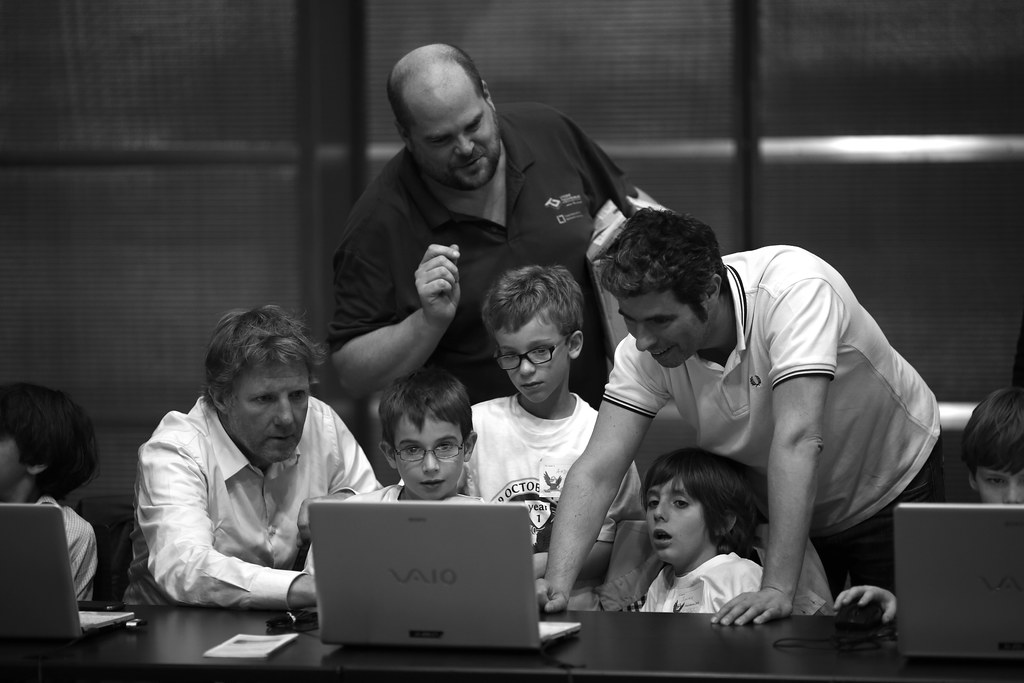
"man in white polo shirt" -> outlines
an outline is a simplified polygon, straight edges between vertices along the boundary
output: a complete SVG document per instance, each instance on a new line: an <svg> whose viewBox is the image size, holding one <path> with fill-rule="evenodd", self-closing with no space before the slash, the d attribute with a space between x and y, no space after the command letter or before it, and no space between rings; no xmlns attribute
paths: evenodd
<svg viewBox="0 0 1024 683"><path fill-rule="evenodd" d="M712 620L724 624L760 623L790 615L807 539L812 538L835 594L847 580L893 588L892 508L897 501L943 500L939 416L937 400L917 372L894 349L838 272L810 252L790 246L775 246L721 257L714 232L699 220L672 212L645 209L632 216L601 262L601 284L615 296L630 335L620 343L590 444L569 472L553 534L547 576L538 582L539 600L548 612L563 609L566 592L597 532L601 516L657 412L671 401L696 435L695 445L745 464L771 528L761 589L730 600Z"/></svg>

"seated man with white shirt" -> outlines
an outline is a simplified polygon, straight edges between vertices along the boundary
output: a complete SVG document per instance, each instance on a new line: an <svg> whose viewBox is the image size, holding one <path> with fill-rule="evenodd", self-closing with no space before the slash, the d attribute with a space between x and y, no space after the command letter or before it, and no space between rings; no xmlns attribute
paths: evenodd
<svg viewBox="0 0 1024 683"><path fill-rule="evenodd" d="M316 366L326 358L325 350L311 340L303 323L275 305L250 310L229 312L221 319L208 346L204 392L188 414L170 411L140 450L136 487L136 527L132 535L134 558L129 571L130 584L124 599L128 604L181 604L249 609L295 609L316 605L313 574L293 567L308 536L307 501L328 496L342 498L381 487L356 439L329 405L309 395Z"/></svg>

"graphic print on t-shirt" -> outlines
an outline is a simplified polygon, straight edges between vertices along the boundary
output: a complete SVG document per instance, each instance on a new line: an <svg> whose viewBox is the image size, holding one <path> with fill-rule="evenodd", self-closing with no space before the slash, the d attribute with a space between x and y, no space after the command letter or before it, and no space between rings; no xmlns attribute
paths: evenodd
<svg viewBox="0 0 1024 683"><path fill-rule="evenodd" d="M557 502L545 497L540 496L538 492L540 488L538 481L532 478L527 478L508 483L494 502L524 502L528 507L531 526L531 536L533 543L534 552L547 552L550 543L550 539Z"/></svg>
<svg viewBox="0 0 1024 683"><path fill-rule="evenodd" d="M568 471L577 457L553 457L547 456L541 459L540 468L540 494L554 501L559 499Z"/></svg>
<svg viewBox="0 0 1024 683"><path fill-rule="evenodd" d="M684 588L676 589L674 602L672 611L675 613L695 613L700 611L703 599L703 582L699 582Z"/></svg>

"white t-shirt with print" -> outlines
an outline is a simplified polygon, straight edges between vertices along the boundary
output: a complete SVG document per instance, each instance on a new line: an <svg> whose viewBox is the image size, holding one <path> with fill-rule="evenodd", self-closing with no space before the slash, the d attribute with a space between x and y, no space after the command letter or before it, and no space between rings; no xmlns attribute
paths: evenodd
<svg viewBox="0 0 1024 683"><path fill-rule="evenodd" d="M473 405L473 426L478 436L473 455L468 465L466 492L490 502L525 502L531 511L531 529L535 552L547 551L558 500L568 469L586 447L597 418L597 411L575 394L575 409L569 417L553 420L539 418L527 412L520 406L516 395L489 400ZM597 540L613 542L617 520L643 518L640 502L640 482L635 465L631 464L610 507Z"/></svg>
<svg viewBox="0 0 1024 683"><path fill-rule="evenodd" d="M734 553L716 555L685 575L676 577L672 565L666 565L648 590L646 600L640 611L647 612L688 613L716 613L725 603L744 592L759 591L762 575L762 567L754 562L740 557Z"/></svg>

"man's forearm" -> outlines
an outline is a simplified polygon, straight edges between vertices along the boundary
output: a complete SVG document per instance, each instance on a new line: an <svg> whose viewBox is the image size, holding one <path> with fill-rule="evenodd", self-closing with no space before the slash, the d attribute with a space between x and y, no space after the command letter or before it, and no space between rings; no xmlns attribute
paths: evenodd
<svg viewBox="0 0 1024 683"><path fill-rule="evenodd" d="M567 473L566 484L561 495L550 544L547 569L541 591L542 605L547 612L563 609L586 558L592 550L615 494L650 423L651 419L604 401L601 406L596 425L586 448Z"/></svg>
<svg viewBox="0 0 1024 683"><path fill-rule="evenodd" d="M770 532L761 589L776 589L792 600L798 582L816 500L818 463L825 445L822 438L823 415L828 393L829 378L824 374L790 379L777 385L774 395L775 428L770 448L768 467L768 512Z"/></svg>
<svg viewBox="0 0 1024 683"><path fill-rule="evenodd" d="M381 328L351 340L332 354L332 361L342 387L352 396L364 396L382 388L395 378L403 376L422 366L434 351L446 328L430 323L423 314L422 310L418 310L397 324Z"/></svg>
<svg viewBox="0 0 1024 683"><path fill-rule="evenodd" d="M568 595L585 561L591 552L616 489L615 482L607 477L592 478L587 472L574 473L571 469L561 496L552 535L545 578L551 586Z"/></svg>
<svg viewBox="0 0 1024 683"><path fill-rule="evenodd" d="M316 606L317 600L314 578L307 574L303 573L297 576L290 586L286 598L288 609L299 609Z"/></svg>
<svg viewBox="0 0 1024 683"><path fill-rule="evenodd" d="M792 598L798 582L809 532L811 517L815 499L818 450L817 443L806 443L797 447L796 452L784 458L773 457L768 472L769 510L769 523L770 531L761 588L774 588Z"/></svg>

